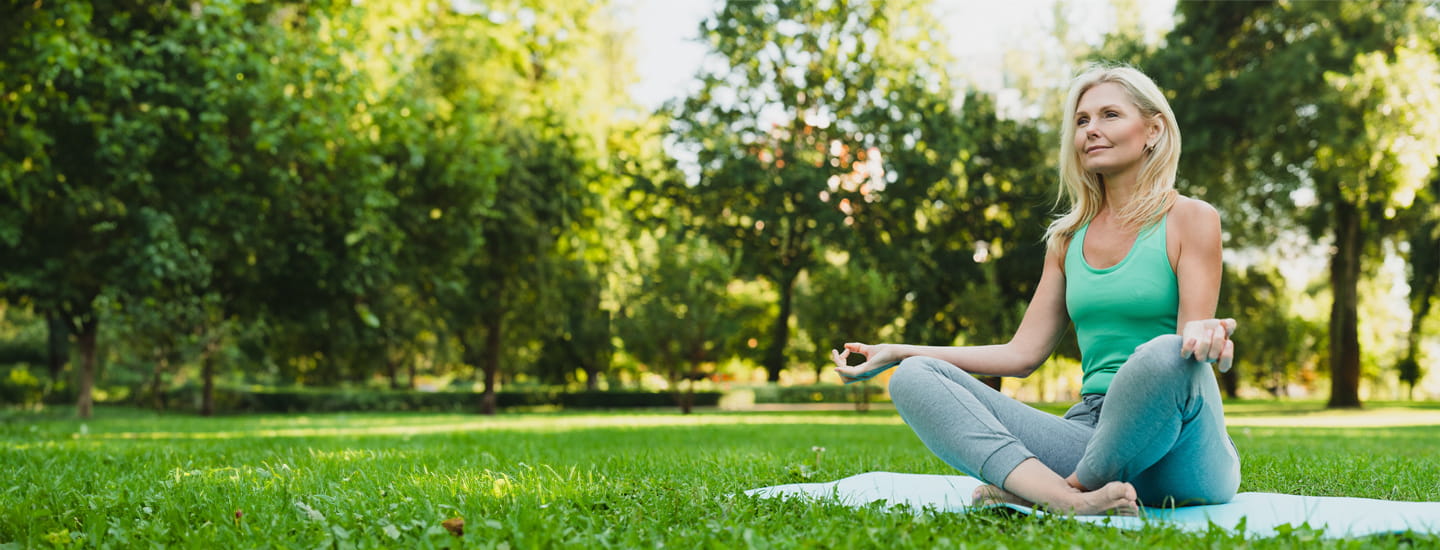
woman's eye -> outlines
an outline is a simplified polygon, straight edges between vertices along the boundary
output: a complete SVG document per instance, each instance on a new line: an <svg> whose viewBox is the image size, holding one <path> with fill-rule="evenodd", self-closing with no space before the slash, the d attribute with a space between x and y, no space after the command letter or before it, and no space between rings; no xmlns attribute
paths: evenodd
<svg viewBox="0 0 1440 550"><path fill-rule="evenodd" d="M1077 120L1077 125L1082 126L1089 122L1089 121L1088 117L1083 117Z"/></svg>
<svg viewBox="0 0 1440 550"><path fill-rule="evenodd" d="M1111 111L1104 114L1108 117L1113 118L1118 116L1118 113L1114 112L1115 111Z"/></svg>

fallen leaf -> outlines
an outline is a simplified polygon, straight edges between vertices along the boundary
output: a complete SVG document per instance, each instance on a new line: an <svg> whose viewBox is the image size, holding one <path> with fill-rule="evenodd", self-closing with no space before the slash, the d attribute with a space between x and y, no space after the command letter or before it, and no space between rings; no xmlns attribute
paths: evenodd
<svg viewBox="0 0 1440 550"><path fill-rule="evenodd" d="M460 517L453 517L441 523L443 527L455 536L463 536L464 528L464 519Z"/></svg>

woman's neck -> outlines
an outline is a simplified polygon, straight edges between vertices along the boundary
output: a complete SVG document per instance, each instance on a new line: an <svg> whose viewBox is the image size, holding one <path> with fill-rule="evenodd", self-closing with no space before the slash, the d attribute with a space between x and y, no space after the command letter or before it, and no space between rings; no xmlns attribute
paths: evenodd
<svg viewBox="0 0 1440 550"><path fill-rule="evenodd" d="M1134 199L1137 190L1138 166L1124 172L1103 176L1105 210L1109 211L1111 215L1117 215L1125 211L1125 207Z"/></svg>

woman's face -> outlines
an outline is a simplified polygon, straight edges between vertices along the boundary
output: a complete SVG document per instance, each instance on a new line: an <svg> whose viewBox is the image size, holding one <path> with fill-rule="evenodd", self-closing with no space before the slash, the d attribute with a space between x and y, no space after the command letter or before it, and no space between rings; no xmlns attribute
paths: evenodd
<svg viewBox="0 0 1440 550"><path fill-rule="evenodd" d="M1075 117L1074 144L1083 168L1088 172L1111 176L1139 168L1148 141L1155 140L1159 132L1158 124L1149 124L1123 86L1117 83L1107 82L1092 87L1080 96Z"/></svg>

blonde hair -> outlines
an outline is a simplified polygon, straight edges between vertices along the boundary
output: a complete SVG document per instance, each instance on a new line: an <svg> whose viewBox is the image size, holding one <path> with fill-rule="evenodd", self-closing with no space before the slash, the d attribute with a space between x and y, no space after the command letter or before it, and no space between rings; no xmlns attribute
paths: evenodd
<svg viewBox="0 0 1440 550"><path fill-rule="evenodd" d="M1115 83L1123 86L1145 120L1159 120L1162 130L1152 149L1143 156L1134 199L1116 214L1123 226L1139 229L1160 221L1176 200L1174 185L1181 151L1180 133L1173 112L1164 95L1152 80L1141 72L1128 66L1106 65L1092 65L1072 81L1067 97L1060 141L1059 177L1061 182L1057 205L1068 200L1071 210L1050 224L1046 233L1047 247L1052 250L1069 242L1070 237L1099 213L1104 204L1105 189L1102 176L1084 170L1074 140L1078 102L1085 92L1103 83Z"/></svg>

